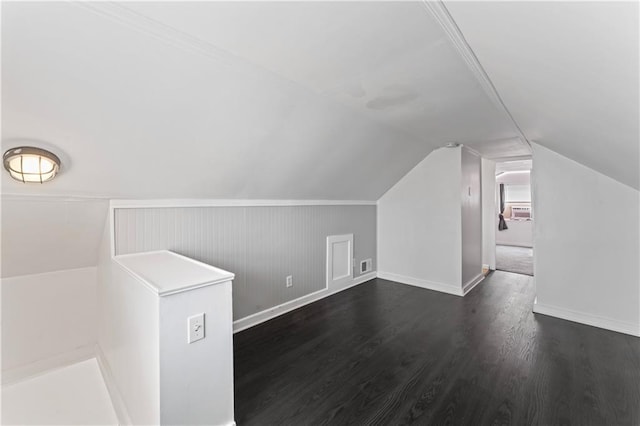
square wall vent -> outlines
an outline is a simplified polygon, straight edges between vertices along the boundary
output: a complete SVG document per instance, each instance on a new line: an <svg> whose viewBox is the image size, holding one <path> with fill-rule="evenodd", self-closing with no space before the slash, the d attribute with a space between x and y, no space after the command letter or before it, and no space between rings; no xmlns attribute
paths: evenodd
<svg viewBox="0 0 640 426"><path fill-rule="evenodd" d="M370 272L372 268L372 261L371 259L367 259L360 262L360 273L363 273Z"/></svg>

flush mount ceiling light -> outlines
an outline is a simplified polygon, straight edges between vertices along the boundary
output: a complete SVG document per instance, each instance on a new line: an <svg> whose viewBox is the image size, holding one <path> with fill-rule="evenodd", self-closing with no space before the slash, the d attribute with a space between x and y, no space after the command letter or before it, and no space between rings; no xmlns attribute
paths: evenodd
<svg viewBox="0 0 640 426"><path fill-rule="evenodd" d="M4 167L15 180L25 183L43 183L52 180L58 173L60 166L60 159L54 154L46 150L40 148L24 146L10 149L5 152L3 157Z"/></svg>

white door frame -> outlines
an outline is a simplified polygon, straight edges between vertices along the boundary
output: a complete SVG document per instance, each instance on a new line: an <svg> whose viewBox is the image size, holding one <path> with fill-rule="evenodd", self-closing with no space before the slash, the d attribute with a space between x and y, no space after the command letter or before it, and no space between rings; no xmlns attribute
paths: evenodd
<svg viewBox="0 0 640 426"><path fill-rule="evenodd" d="M346 234L342 235L327 236L326 275L326 283L327 289L331 291L352 284L353 280L353 234ZM346 245L346 251L345 255L349 258L342 259L344 261L334 266L334 247L337 245ZM342 270L340 271L334 271L336 266ZM334 277L334 272L340 273L340 275Z"/></svg>

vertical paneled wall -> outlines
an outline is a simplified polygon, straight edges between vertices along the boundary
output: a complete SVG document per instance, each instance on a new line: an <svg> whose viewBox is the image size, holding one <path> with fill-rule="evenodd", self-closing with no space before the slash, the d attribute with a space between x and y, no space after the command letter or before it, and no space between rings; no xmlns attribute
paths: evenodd
<svg viewBox="0 0 640 426"><path fill-rule="evenodd" d="M239 319L325 288L326 258L326 236L354 233L354 276L360 275L359 264L362 259L373 259L372 269L376 271L376 205L333 205L326 206L228 207L128 208L115 210L115 249L117 255L163 249L167 249L227 270L237 274L233 284L234 319ZM287 288L284 281L287 275L293 275L293 287Z"/></svg>

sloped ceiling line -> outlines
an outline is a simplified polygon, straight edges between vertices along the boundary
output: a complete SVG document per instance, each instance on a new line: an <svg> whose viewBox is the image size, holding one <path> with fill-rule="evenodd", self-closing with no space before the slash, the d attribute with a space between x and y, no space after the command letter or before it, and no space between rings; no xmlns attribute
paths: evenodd
<svg viewBox="0 0 640 426"><path fill-rule="evenodd" d="M464 36L441 0L432 1L426 0L421 0L424 7L434 18L441 27L456 49L491 101L495 104L499 111L503 112L513 126L521 141L526 147L529 152L532 152L531 144L504 103L497 90L475 54L467 42Z"/></svg>
<svg viewBox="0 0 640 426"><path fill-rule="evenodd" d="M253 76L251 69L255 67L249 62L209 43L163 23L157 21L119 4L112 2L73 2L77 6L85 8L90 11L170 45L188 52L198 54L209 58L236 71L240 71L249 76ZM270 73L272 77L287 80L281 76L277 76ZM264 72L268 70L260 69Z"/></svg>
<svg viewBox="0 0 640 426"><path fill-rule="evenodd" d="M133 29L169 45L190 53L201 55L213 60L217 63L242 74L250 78L269 79L274 83L280 84L285 83L327 100L343 108L349 108L323 93L291 79L266 67L259 65L244 57L237 55L230 51L220 48L213 44L129 8L116 2L97 2L75 1L74 4L84 8L127 27ZM387 126L409 138L414 139L416 137L400 127L387 125ZM348 109L369 120L367 115L353 108ZM384 126L385 124L378 122L376 123Z"/></svg>
<svg viewBox="0 0 640 426"><path fill-rule="evenodd" d="M639 2L458 2L445 0L446 7L491 79L511 113L534 146L540 145L637 190L640 186L640 150L639 69Z"/></svg>
<svg viewBox="0 0 640 426"><path fill-rule="evenodd" d="M100 195L64 195L41 193L38 192L34 193L15 193L3 191L0 197L0 202L9 201L14 201L18 202L23 201L33 201L35 200L43 202L52 202L56 203L65 202L90 202L109 201L112 197Z"/></svg>
<svg viewBox="0 0 640 426"><path fill-rule="evenodd" d="M73 158L75 166L41 192L65 195L97 194L117 198L149 198L375 200L435 148L451 140L471 145L481 153L529 153L508 119L490 100L441 28L419 2L312 3L244 4L231 2L43 3L13 3L3 10L3 87L3 140L21 137L52 141ZM401 105L388 104L387 108L371 111L366 101L398 92L398 88L419 96ZM35 188L26 188L2 175L3 187L17 193L34 193ZM178 179L172 169L177 160L189 164ZM139 162L147 152L156 152L154 161ZM364 94L353 94L348 89L360 85ZM198 156L179 155L196 151Z"/></svg>

